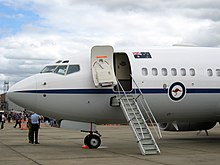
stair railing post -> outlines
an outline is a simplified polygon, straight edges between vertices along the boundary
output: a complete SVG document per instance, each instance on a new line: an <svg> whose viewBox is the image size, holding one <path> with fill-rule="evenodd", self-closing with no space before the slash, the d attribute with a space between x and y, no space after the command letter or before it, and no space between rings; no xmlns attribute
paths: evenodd
<svg viewBox="0 0 220 165"><path fill-rule="evenodd" d="M129 105L129 106L131 109L133 113L136 120L137 121L141 131L142 137L143 139L144 137L144 135L143 130L139 121L138 120L133 108L131 105L131 104L127 96L127 95L122 86L118 80L117 78L117 83L120 87L124 94L123 93L123 97L119 97L121 98L118 100L123 100L121 99L125 96L126 99ZM129 116L127 113L126 115L129 117ZM131 120L130 117L129 120Z"/></svg>
<svg viewBox="0 0 220 165"><path fill-rule="evenodd" d="M135 98L137 99L141 96L142 100L139 99L144 110L150 121L150 123L153 127L159 139L162 137L160 129L158 124L153 114L149 105L144 97L144 96L141 90L134 79L132 75L130 75L136 87L140 94L140 95L139 95ZM137 89L133 89L135 90L135 94L137 93L136 90ZM144 105L145 104L147 108L147 110ZM155 125L155 123L157 128L156 130ZM144 102L144 104L142 103ZM143 102L142 101L143 99Z"/></svg>

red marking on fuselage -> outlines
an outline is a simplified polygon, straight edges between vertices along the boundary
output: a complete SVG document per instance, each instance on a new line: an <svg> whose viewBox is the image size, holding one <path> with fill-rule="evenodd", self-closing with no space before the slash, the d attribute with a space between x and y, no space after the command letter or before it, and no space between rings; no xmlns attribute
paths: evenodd
<svg viewBox="0 0 220 165"><path fill-rule="evenodd" d="M175 96L179 93L177 92L181 92L183 91L178 88L175 89L171 91L174 93L174 97Z"/></svg>

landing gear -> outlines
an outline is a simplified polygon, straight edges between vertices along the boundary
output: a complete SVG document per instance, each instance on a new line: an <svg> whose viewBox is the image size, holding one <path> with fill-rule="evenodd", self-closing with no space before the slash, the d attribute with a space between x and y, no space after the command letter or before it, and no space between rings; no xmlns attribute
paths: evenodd
<svg viewBox="0 0 220 165"><path fill-rule="evenodd" d="M101 134L100 135L98 131L93 131L92 128L92 123L89 124L91 124L90 129L90 131L87 131L81 130L81 132L89 132L89 135L88 135L84 138L84 142L85 146L88 146L88 148L93 149L97 149L101 144L101 138L100 140Z"/></svg>
<svg viewBox="0 0 220 165"><path fill-rule="evenodd" d="M101 145L101 141L100 136L92 134L87 135L84 139L84 144L86 145L91 149L96 149Z"/></svg>

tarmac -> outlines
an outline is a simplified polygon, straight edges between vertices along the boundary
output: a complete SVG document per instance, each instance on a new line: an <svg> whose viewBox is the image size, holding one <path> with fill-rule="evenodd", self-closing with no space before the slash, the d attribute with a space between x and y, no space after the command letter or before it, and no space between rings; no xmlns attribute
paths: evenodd
<svg viewBox="0 0 220 165"><path fill-rule="evenodd" d="M209 131L209 136L206 136L205 132L201 132L198 136L196 132L162 132L163 138L156 140L161 150L161 154L157 155L141 155L138 146L130 129L129 126L97 126L98 131L102 134L102 145L97 149L82 149L83 141L86 134L78 131L68 130L47 126L42 124L39 133L40 144L29 144L27 138L28 130L21 130L18 128L13 128L13 123L6 123L5 128L0 131L0 165L60 165L67 165L71 164L78 165L92 164L99 165L168 165L218 165L220 161L220 128L219 124Z"/></svg>

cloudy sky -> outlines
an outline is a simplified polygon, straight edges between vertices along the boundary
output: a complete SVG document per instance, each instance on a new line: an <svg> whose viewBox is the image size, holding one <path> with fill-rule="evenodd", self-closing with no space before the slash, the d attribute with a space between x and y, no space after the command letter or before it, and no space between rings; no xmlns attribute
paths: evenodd
<svg viewBox="0 0 220 165"><path fill-rule="evenodd" d="M112 45L118 49L122 48L162 46L169 46L179 43L188 43L195 44L199 46L220 47L220 0L116 0L15 0L0 0L0 94L3 90L4 81L9 80L11 84L40 71L45 64L50 63L59 59L66 59L70 58L76 54L82 54L89 53L92 46L99 44L107 44Z"/></svg>

